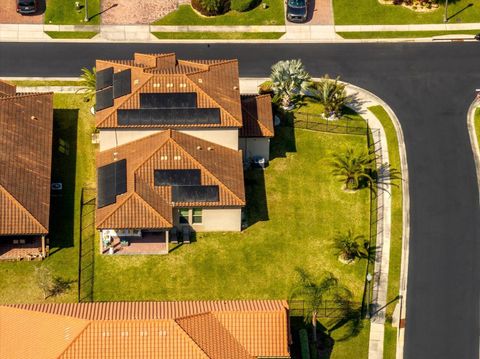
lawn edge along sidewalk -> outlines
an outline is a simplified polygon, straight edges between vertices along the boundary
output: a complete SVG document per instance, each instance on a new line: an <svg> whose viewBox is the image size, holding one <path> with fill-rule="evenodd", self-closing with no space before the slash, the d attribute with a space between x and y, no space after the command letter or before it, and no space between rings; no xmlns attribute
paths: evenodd
<svg viewBox="0 0 480 359"><path fill-rule="evenodd" d="M480 99L475 99L470 106L468 111L467 120L467 124L472 150L474 157L476 171L477 177L477 182L479 190L479 204L480 202L480 149L478 139L476 135L475 122L475 115L476 109L480 107Z"/></svg>

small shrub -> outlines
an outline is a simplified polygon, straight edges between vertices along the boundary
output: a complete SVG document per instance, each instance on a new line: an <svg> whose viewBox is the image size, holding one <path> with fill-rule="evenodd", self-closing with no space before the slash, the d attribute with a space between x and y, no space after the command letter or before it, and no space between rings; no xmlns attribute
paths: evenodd
<svg viewBox="0 0 480 359"><path fill-rule="evenodd" d="M416 10L417 8L417 6L415 5L411 7L413 8L411 9Z"/></svg>
<svg viewBox="0 0 480 359"><path fill-rule="evenodd" d="M430 9L432 7L431 3L426 3L426 5L425 5L427 9Z"/></svg>
<svg viewBox="0 0 480 359"><path fill-rule="evenodd" d="M393 0L393 4L396 5L401 5L403 2L403 0Z"/></svg>
<svg viewBox="0 0 480 359"><path fill-rule="evenodd" d="M272 81L268 80L262 83L258 86L258 90L259 94L273 94L272 83Z"/></svg>
<svg viewBox="0 0 480 359"><path fill-rule="evenodd" d="M222 14L229 10L229 1L225 0L191 0L191 6L200 13L205 16L214 16Z"/></svg>
<svg viewBox="0 0 480 359"><path fill-rule="evenodd" d="M231 4L230 9L233 10L240 12L244 12L252 9L258 5L258 0L231 0Z"/></svg>

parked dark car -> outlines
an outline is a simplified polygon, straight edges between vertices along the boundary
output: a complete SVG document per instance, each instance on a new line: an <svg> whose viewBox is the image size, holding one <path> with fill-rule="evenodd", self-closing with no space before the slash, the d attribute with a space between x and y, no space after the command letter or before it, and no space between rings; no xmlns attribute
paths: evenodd
<svg viewBox="0 0 480 359"><path fill-rule="evenodd" d="M287 0L287 17L288 21L293 22L302 23L300 22L305 22L307 20L308 12L308 0Z"/></svg>
<svg viewBox="0 0 480 359"><path fill-rule="evenodd" d="M24 14L32 14L36 12L37 10L37 0L17 0L17 12L23 15Z"/></svg>

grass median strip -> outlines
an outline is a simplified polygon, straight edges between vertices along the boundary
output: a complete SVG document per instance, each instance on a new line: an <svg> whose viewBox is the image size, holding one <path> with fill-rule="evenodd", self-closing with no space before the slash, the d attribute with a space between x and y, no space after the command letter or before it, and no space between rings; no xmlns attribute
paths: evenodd
<svg viewBox="0 0 480 359"><path fill-rule="evenodd" d="M390 259L387 295L387 303L390 303L387 308L387 320L385 326L384 358L395 358L396 344L396 336L397 330L391 326L391 319L395 306L398 302L399 287L400 281L402 247L403 229L403 202L402 185L397 181L397 186L392 186L391 189L392 200L391 217ZM399 148L397 134L391 118L381 105L367 108L380 120L386 134L388 147L389 159L391 166L397 170L401 169Z"/></svg>
<svg viewBox="0 0 480 359"><path fill-rule="evenodd" d="M475 116L474 120L475 130L479 145L480 145L480 107L475 110Z"/></svg>
<svg viewBox="0 0 480 359"><path fill-rule="evenodd" d="M216 39L220 40L225 39L225 40L242 39L278 39L285 34L282 32L153 32L153 35L160 39Z"/></svg>
<svg viewBox="0 0 480 359"><path fill-rule="evenodd" d="M46 34L50 37L54 39L90 39L97 35L99 33L95 32L91 32L87 31L86 32L64 31L45 31Z"/></svg>
<svg viewBox="0 0 480 359"><path fill-rule="evenodd" d="M284 2L281 0L263 0L262 3L267 5L266 9L261 5L251 10L244 12L230 11L222 15L207 17L199 14L189 5L180 5L178 9L159 20L153 23L153 25L285 25L284 14Z"/></svg>
<svg viewBox="0 0 480 359"><path fill-rule="evenodd" d="M359 39L402 38L425 38L446 35L451 35L458 34L460 38L464 37L459 35L465 35L468 37L473 38L473 35L480 33L480 30L456 30L454 31L402 31L360 32L338 32L337 34L346 39Z"/></svg>

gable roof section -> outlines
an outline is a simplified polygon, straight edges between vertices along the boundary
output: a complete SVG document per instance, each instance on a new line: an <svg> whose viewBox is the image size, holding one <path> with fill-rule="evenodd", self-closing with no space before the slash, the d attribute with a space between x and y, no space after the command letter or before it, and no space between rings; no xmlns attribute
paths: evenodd
<svg viewBox="0 0 480 359"><path fill-rule="evenodd" d="M152 135L97 154L97 168L111 163L115 160L121 160L126 159L127 167L127 193L117 196L116 203L97 209L97 228L119 228L169 228L173 226L173 208L198 206L205 207L224 207L232 206L237 207L245 205L245 196L241 153L237 151L185 134L171 130L167 130ZM201 185L216 185L219 189L219 202L172 202L172 186L154 186L154 171L163 169L199 169L201 173Z"/></svg>
<svg viewBox="0 0 480 359"><path fill-rule="evenodd" d="M273 116L271 98L267 93L266 95L242 95L241 98L243 123L243 127L241 128L239 133L240 137L273 137L274 133Z"/></svg>
<svg viewBox="0 0 480 359"><path fill-rule="evenodd" d="M52 151L53 111L53 94L49 93L42 94L22 94L0 97L0 161L0 235L33 234L47 234L49 225L50 188Z"/></svg>
<svg viewBox="0 0 480 359"><path fill-rule="evenodd" d="M237 60L221 60L210 62L204 62L177 60L175 54L142 54L134 53L134 60L97 60L96 66L97 72L113 66L115 72L131 69L132 73L132 92L128 95L115 99L114 106L97 112L96 117L96 128L124 128L129 127L173 128L224 127L241 127L242 124L239 87L238 64ZM189 124L149 125L119 125L117 121L117 110L140 109L140 93L182 93L185 92L196 92L198 108L220 108L220 124Z"/></svg>
<svg viewBox="0 0 480 359"><path fill-rule="evenodd" d="M7 326L0 326L0 358L3 350L12 359L29 357L24 353L37 347L36 358L124 358L227 358L289 357L288 346L288 304L284 301L266 300L268 301L206 301L160 302L52 303L0 306L0 324L3 318L9 321Z"/></svg>

